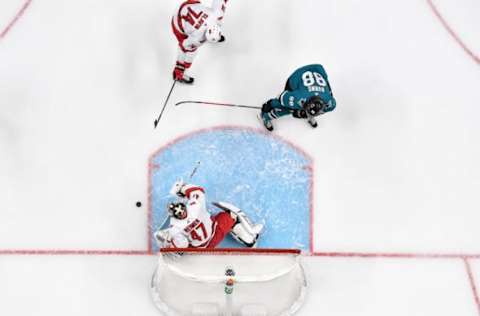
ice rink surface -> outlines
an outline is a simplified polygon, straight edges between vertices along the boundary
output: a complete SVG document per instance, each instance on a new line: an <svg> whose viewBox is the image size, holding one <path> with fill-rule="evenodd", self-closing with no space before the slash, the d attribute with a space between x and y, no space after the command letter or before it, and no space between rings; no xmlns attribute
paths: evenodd
<svg viewBox="0 0 480 316"><path fill-rule="evenodd" d="M299 315L391 315L480 316L480 258L479 201L480 173L480 108L480 2L475 0L448 1L444 0L394 1L230 0L223 28L228 40L220 45L202 47L190 72L198 80L193 87L177 86L159 127L154 131L153 123L171 86L171 71L176 57L176 43L170 29L170 17L179 1L125 0L44 1L2 0L0 4L0 245L0 315L159 315L149 296L148 283L157 260L148 249L149 160L152 154L173 140L202 129L223 126L262 129L252 110L189 104L173 107L174 102L193 100L259 105L282 91L286 79L297 66L321 62L327 70L338 105L336 110L320 118L316 131L304 122L286 118L274 122L276 135L300 148L313 159L313 245L314 255L304 258L309 285L308 298Z"/></svg>

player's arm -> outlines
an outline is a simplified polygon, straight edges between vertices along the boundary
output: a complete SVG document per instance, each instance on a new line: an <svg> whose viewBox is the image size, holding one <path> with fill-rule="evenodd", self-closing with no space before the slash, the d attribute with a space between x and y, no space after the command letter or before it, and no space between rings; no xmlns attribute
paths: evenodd
<svg viewBox="0 0 480 316"><path fill-rule="evenodd" d="M332 94L331 97L331 99L327 102L327 106L324 110L324 112L329 112L333 111L336 107L336 101Z"/></svg>
<svg viewBox="0 0 480 316"><path fill-rule="evenodd" d="M196 30L190 34L182 43L183 48L187 51L192 52L196 51L205 41L203 38L203 34L200 30Z"/></svg>
<svg viewBox="0 0 480 316"><path fill-rule="evenodd" d="M333 111L336 107L336 100L334 96L333 95L333 91L329 82L326 72L324 72L324 77L327 85L328 91L328 92L330 95L330 100L328 100L327 105L327 106L324 110L325 112L329 112Z"/></svg>
<svg viewBox="0 0 480 316"><path fill-rule="evenodd" d="M212 14L216 20L218 24L222 25L224 16L226 9L226 7L228 0L213 0L212 4L212 8L211 10Z"/></svg>
<svg viewBox="0 0 480 316"><path fill-rule="evenodd" d="M169 228L161 230L156 231L154 235L158 245L161 248L185 248L189 247L189 241L179 228L174 226L170 226Z"/></svg>
<svg viewBox="0 0 480 316"><path fill-rule="evenodd" d="M197 185L191 184L186 184L182 182L184 181L178 180L173 186L170 192L172 195L176 195L180 197L188 199L187 205L189 212L193 212L195 215L202 211L207 211L205 192L203 188Z"/></svg>
<svg viewBox="0 0 480 316"><path fill-rule="evenodd" d="M199 186L191 184L186 184L182 189L182 193L188 200L187 207L189 212L196 216L202 212L207 212L207 209L205 193L203 188Z"/></svg>
<svg viewBox="0 0 480 316"><path fill-rule="evenodd" d="M321 74L322 76L325 80L327 88L331 98L327 102L327 106L324 110L325 112L329 112L334 110L336 107L336 101L333 95L333 91L330 84L327 73L326 72L323 66L319 64L313 66L313 70Z"/></svg>
<svg viewBox="0 0 480 316"><path fill-rule="evenodd" d="M285 91L280 95L279 100L280 104L284 107L294 110L301 110L303 109L302 105L302 101L298 92L299 91Z"/></svg>
<svg viewBox="0 0 480 316"><path fill-rule="evenodd" d="M324 78L328 89L331 95L333 96L333 94L328 78L328 76L323 66L319 64L317 64L312 66L312 71L314 71L318 73Z"/></svg>

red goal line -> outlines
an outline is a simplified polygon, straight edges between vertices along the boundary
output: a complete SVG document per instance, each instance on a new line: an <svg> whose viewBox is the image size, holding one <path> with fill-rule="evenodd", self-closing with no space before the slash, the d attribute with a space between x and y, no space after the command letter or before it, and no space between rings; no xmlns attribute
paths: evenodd
<svg viewBox="0 0 480 316"><path fill-rule="evenodd" d="M469 254L455 253L451 254L445 253L385 253L351 252L314 252L310 254L311 256L326 257L347 257L370 258L392 258L415 259L480 259L480 254Z"/></svg>
<svg viewBox="0 0 480 316"><path fill-rule="evenodd" d="M301 254L301 250L297 249L258 248L214 248L210 249L202 248L161 248L159 253L185 253L208 254L220 254L218 255L241 254L247 255L249 254L253 255L258 254L270 254L283 255L281 254L290 255L297 255Z"/></svg>

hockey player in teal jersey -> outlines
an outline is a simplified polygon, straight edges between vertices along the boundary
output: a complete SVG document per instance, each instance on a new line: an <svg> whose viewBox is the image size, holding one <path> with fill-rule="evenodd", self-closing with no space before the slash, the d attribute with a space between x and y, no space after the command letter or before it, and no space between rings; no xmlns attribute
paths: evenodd
<svg viewBox="0 0 480 316"><path fill-rule="evenodd" d="M297 69L288 79L284 90L278 98L271 99L262 105L261 116L264 125L267 130L272 131L273 127L272 120L290 114L295 118L306 119L310 125L314 128L318 125L315 118L317 116L334 110L336 106L336 102L329 83L327 75L322 65L318 64L312 64Z"/></svg>

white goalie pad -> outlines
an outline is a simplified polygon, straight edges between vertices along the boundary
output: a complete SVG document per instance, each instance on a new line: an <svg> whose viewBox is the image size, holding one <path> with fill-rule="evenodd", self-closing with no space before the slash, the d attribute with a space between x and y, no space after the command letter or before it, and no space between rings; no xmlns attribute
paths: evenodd
<svg viewBox="0 0 480 316"><path fill-rule="evenodd" d="M158 266L152 278L151 285L151 291L155 303L163 315L173 316L192 315L218 315L237 316L244 315L279 316L293 315L300 309L306 294L306 280L301 264L300 251L294 250L260 249L243 249L183 249L181 256L174 259L168 254L175 250L169 249L163 249Z"/></svg>
<svg viewBox="0 0 480 316"><path fill-rule="evenodd" d="M232 218L236 220L238 219L238 223L232 228L231 234L236 240L245 245L249 247L255 247L259 234L263 231L264 225L262 224L254 224L242 210L232 204L225 202L213 202L212 204L217 207L225 211L230 212Z"/></svg>

